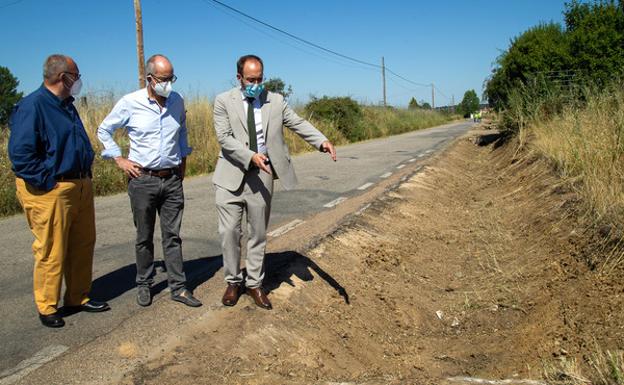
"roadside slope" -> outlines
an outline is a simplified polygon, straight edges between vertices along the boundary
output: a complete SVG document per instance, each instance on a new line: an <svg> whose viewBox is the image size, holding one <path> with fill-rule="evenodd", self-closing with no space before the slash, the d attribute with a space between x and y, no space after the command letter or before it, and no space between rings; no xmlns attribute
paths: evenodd
<svg viewBox="0 0 624 385"><path fill-rule="evenodd" d="M127 360L128 366L114 379L91 380L95 383L153 384L160 383L193 384L325 384L344 382L351 384L417 384L463 383L450 377L475 377L489 379L512 379L519 384L526 378L537 380L543 376L543 366L576 359L581 365L598 347L615 350L624 340L621 313L624 287L620 267L607 275L588 268L583 257L592 244L580 234L583 225L575 219L576 196L560 183L544 161L529 157L515 160L512 145L498 149L476 147L466 137L435 158L423 170L378 198L360 214L351 216L340 228L306 247L292 248L307 230L302 225L273 243L269 261L267 284L275 309L269 312L256 308L246 296L234 309L213 304L203 316L174 331L169 339L146 352L139 345L117 343L118 360Z"/></svg>

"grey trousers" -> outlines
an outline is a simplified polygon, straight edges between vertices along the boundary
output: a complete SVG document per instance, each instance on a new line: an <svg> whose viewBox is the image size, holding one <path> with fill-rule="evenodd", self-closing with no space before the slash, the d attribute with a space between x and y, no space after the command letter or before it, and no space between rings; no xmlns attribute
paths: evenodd
<svg viewBox="0 0 624 385"><path fill-rule="evenodd" d="M245 284L248 288L256 288L261 286L264 278L264 261L266 245L266 232L269 220L272 195L273 191L273 177L255 167L247 172L240 188L236 191L232 191L216 186L216 205L218 217L218 228L221 239L224 269L225 282L242 284L243 276L240 268L241 252L242 224L243 213L247 214L247 232L248 236L246 264L247 276Z"/></svg>
<svg viewBox="0 0 624 385"><path fill-rule="evenodd" d="M180 234L180 230L184 206L184 195L181 177L175 175L165 178L147 175L143 175L130 179L128 189L135 227L137 231L135 247L137 272L136 283L140 286L149 286L153 285L154 265L154 246L153 242L156 214L160 215L160 223L164 261L167 272L168 282L172 295L177 293L186 286L186 279L183 269L183 260Z"/></svg>

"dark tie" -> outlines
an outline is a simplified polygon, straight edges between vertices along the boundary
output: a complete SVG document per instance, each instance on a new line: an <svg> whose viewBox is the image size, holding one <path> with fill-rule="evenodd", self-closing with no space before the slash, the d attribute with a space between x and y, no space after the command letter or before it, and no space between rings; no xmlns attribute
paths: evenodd
<svg viewBox="0 0 624 385"><path fill-rule="evenodd" d="M253 107L254 98L247 97L247 100L249 104L248 107L247 122L248 126L249 140L249 147L251 151L258 152L257 145L257 136L255 126L254 105Z"/></svg>

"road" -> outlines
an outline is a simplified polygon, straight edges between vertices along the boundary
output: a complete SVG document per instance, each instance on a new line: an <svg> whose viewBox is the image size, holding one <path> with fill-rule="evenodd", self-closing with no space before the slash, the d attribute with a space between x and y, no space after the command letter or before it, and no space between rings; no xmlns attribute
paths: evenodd
<svg viewBox="0 0 624 385"><path fill-rule="evenodd" d="M22 214L0 220L0 275L0 307L3 313L0 334L0 384L9 383L9 376L34 357L59 355L66 349L82 345L97 337L111 332L142 310L135 302L133 239L135 235L127 194L96 198L97 242L95 252L92 298L108 301L113 310L103 314L79 313L66 318L66 327L57 330L42 327L36 315L32 292L32 237ZM333 163L326 154L308 153L292 158L300 181L297 190L283 191L278 181L274 197L270 229L278 233L294 221L324 210L331 210L334 205L361 193L405 166L425 159L473 126L471 122L459 122L406 134L338 147L338 163ZM211 182L211 175L188 178L185 182L186 205L182 233L186 273L192 286L203 284L208 280L222 280L220 252L214 203L214 188ZM157 276L155 301L168 296L164 274L161 269ZM157 259L161 256L160 248L156 245ZM161 244L158 237L155 245Z"/></svg>

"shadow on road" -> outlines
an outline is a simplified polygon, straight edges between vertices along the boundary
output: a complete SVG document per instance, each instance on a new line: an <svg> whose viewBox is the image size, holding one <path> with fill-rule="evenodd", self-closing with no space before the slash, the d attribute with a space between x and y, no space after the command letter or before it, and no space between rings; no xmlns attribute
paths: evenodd
<svg viewBox="0 0 624 385"><path fill-rule="evenodd" d="M279 287L282 283L286 283L292 286L295 286L291 278L294 275L303 281L310 281L314 279L313 271L333 288L337 291L339 295L343 298L346 304L350 303L348 294L345 288L328 273L320 267L311 259L295 251L286 251L286 252L266 254L266 275L264 283L264 288L269 293Z"/></svg>
<svg viewBox="0 0 624 385"><path fill-rule="evenodd" d="M120 296L136 287L136 264L129 264L102 276L93 281L90 295L94 300L103 301L109 301ZM184 269L187 280L187 287L191 290L212 278L217 271L222 267L222 255L200 258L184 262ZM167 280L165 279L156 282L152 287L152 292L155 296L167 287ZM163 261L155 261L155 271L167 272Z"/></svg>

